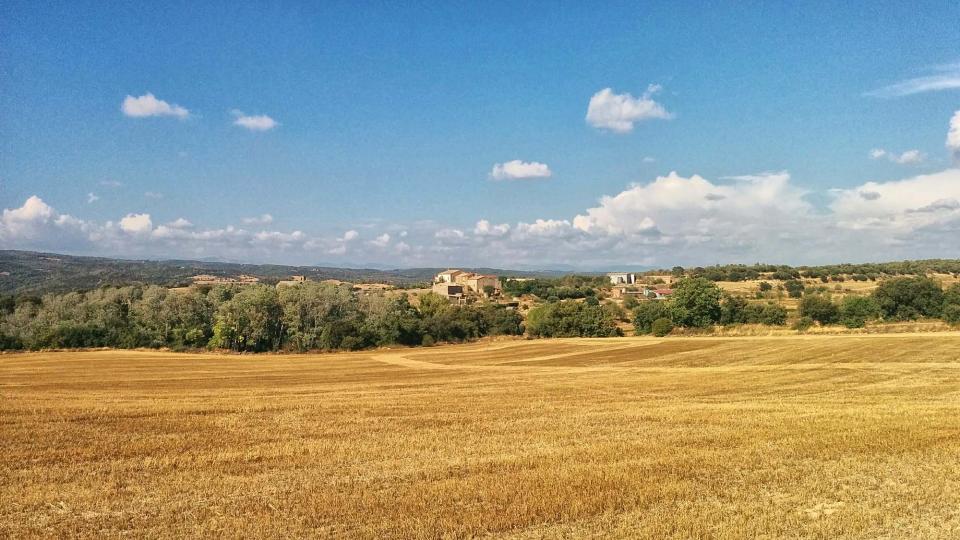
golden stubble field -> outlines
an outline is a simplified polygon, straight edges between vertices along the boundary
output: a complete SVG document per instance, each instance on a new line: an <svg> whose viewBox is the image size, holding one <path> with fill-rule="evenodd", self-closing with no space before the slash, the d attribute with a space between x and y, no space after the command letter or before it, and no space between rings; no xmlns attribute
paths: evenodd
<svg viewBox="0 0 960 540"><path fill-rule="evenodd" d="M960 334L931 335L513 341L409 350L298 356L241 356L109 351L0 355L0 537L343 537L390 538L494 536L512 538L960 538Z"/></svg>

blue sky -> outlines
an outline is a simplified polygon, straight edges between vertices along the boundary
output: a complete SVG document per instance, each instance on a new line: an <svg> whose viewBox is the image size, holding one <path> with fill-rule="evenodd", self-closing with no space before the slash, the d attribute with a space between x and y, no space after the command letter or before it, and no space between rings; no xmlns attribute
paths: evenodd
<svg viewBox="0 0 960 540"><path fill-rule="evenodd" d="M767 261L805 263L909 257L957 257L958 242L943 243L960 221L950 203L960 198L960 180L947 134L960 105L960 5L954 2L879 5L736 3L708 5L665 3L425 4L409 7L353 3L241 5L211 2L158 4L5 2L0 11L0 207L8 209L0 229L0 247L150 257L210 257L290 263L476 264L590 266ZM611 97L597 100L598 111L623 115L617 104L641 108L621 131L587 118L590 100L609 87ZM184 115L132 116L121 111L123 102L149 93ZM540 177L492 176L493 167L516 160L520 176L539 169ZM264 115L277 124L269 130L250 130L235 122ZM903 191L912 196L891 207L878 195ZM670 194L702 191L707 199L683 201ZM921 221L918 208L943 208Z"/></svg>

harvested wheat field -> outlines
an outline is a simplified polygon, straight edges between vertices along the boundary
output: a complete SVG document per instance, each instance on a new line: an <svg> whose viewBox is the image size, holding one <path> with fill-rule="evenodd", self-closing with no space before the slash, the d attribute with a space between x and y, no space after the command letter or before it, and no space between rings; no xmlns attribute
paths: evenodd
<svg viewBox="0 0 960 540"><path fill-rule="evenodd" d="M117 351L5 355L0 358L3 451L0 455L0 537L187 536L416 538L493 536L511 538L960 538L960 334L927 335L515 341L378 352L284 356L236 356Z"/></svg>

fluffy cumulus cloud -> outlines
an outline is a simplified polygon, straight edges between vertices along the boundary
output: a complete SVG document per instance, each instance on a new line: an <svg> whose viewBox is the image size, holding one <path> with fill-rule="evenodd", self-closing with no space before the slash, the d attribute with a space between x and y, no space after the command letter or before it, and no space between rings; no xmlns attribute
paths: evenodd
<svg viewBox="0 0 960 540"><path fill-rule="evenodd" d="M150 233L153 229L153 226L150 214L143 213L145 214L128 214L119 221L119 226L122 231L130 234L141 235Z"/></svg>
<svg viewBox="0 0 960 540"><path fill-rule="evenodd" d="M367 243L370 245L379 248L383 248L389 245L391 238L390 234L386 233L383 233Z"/></svg>
<svg viewBox="0 0 960 540"><path fill-rule="evenodd" d="M869 155L871 159L877 160L884 159L888 160L894 163L905 165L920 164L926 159L926 155L918 150L908 150L901 153L891 152L884 149L877 148L870 151Z"/></svg>
<svg viewBox="0 0 960 540"><path fill-rule="evenodd" d="M121 110L125 116L136 118L168 116L184 119L189 116L189 111L185 108L175 104L171 104L163 100L157 98L150 92L138 97L127 95L121 105Z"/></svg>
<svg viewBox="0 0 960 540"><path fill-rule="evenodd" d="M950 121L948 133L945 145L953 158L958 165L960 165L960 109L954 113Z"/></svg>
<svg viewBox="0 0 960 540"><path fill-rule="evenodd" d="M473 232L475 235L483 237L485 236L490 237L501 237L507 234L511 230L511 226L507 223L499 224L491 224L488 220L482 219L475 224Z"/></svg>
<svg viewBox="0 0 960 540"><path fill-rule="evenodd" d="M526 162L519 160L514 160L503 163L498 163L494 165L489 176L495 180L510 180L531 179L548 178L552 176L552 172L547 164L536 162Z"/></svg>
<svg viewBox="0 0 960 540"><path fill-rule="evenodd" d="M0 247L11 248L23 247L29 249L68 249L76 243L86 241L85 236L89 226L83 221L66 214L61 214L37 196L31 196L18 208L4 209L0 223Z"/></svg>
<svg viewBox="0 0 960 540"><path fill-rule="evenodd" d="M868 182L856 188L836 191L830 209L837 224L842 228L861 231L875 231L907 240L908 235L922 229L929 231L931 227L941 227L952 230L960 219L960 169L949 169L944 171L890 182Z"/></svg>
<svg viewBox="0 0 960 540"><path fill-rule="evenodd" d="M233 110L232 113L235 118L233 124L251 131L268 131L276 127L280 124L272 118L266 115L247 115L238 110Z"/></svg>
<svg viewBox="0 0 960 540"><path fill-rule="evenodd" d="M586 117L587 123L596 128L622 134L631 132L637 122L653 119L673 119L673 114L667 111L665 107L653 99L654 95L660 92L660 85L650 85L641 97L637 98L628 93L617 94L610 88L604 88L593 95L590 100Z"/></svg>

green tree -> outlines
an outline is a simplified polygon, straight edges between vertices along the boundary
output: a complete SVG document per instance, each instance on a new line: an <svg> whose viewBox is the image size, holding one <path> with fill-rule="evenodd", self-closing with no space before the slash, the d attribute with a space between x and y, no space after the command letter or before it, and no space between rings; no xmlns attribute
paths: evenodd
<svg viewBox="0 0 960 540"><path fill-rule="evenodd" d="M875 300L869 297L855 296L848 296L843 299L840 308L840 322L849 328L860 328L864 327L867 321L873 320L880 316L880 311Z"/></svg>
<svg viewBox="0 0 960 540"><path fill-rule="evenodd" d="M654 321L661 318L670 318L670 310L666 302L652 301L641 302L634 310L634 325L636 334L648 334L652 333L652 326Z"/></svg>
<svg viewBox="0 0 960 540"><path fill-rule="evenodd" d="M835 324L839 319L839 310L829 297L815 294L811 294L803 297L800 303L799 310L800 317L806 317L825 325L830 324Z"/></svg>
<svg viewBox="0 0 960 540"><path fill-rule="evenodd" d="M882 281L872 295L876 301L884 317L894 320L911 320L923 317L939 317L943 307L944 293L937 281L926 277L903 277Z"/></svg>
<svg viewBox="0 0 960 540"><path fill-rule="evenodd" d="M955 283L944 292L943 306L941 315L944 320L950 324L960 324L960 283Z"/></svg>
<svg viewBox="0 0 960 540"><path fill-rule="evenodd" d="M671 320L677 325L687 327L707 327L719 322L721 313L720 300L722 294L720 288L706 278L683 278L674 288L670 303Z"/></svg>
<svg viewBox="0 0 960 540"><path fill-rule="evenodd" d="M725 325L743 324L748 322L747 309L749 304L747 300L740 297L729 295L724 295L721 306L720 324Z"/></svg>
<svg viewBox="0 0 960 540"><path fill-rule="evenodd" d="M216 312L213 336L211 340L211 346L219 348L227 348L239 351L263 351L275 349L280 346L281 330L281 309L275 289L264 285L254 285L245 287L228 300L220 304Z"/></svg>
<svg viewBox="0 0 960 540"><path fill-rule="evenodd" d="M784 282L784 287L787 291L789 297L794 298L800 298L803 294L805 290L805 286L801 281L793 279Z"/></svg>
<svg viewBox="0 0 960 540"><path fill-rule="evenodd" d="M667 318L659 318L653 322L651 329L653 335L659 337L663 337L670 333L673 329L673 324L671 320Z"/></svg>
<svg viewBox="0 0 960 540"><path fill-rule="evenodd" d="M622 335L622 331L616 326L616 321L606 315L601 306L572 301L560 301L558 302L545 304L532 308L528 314L526 327L529 335L539 337L609 337Z"/></svg>

